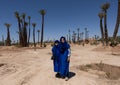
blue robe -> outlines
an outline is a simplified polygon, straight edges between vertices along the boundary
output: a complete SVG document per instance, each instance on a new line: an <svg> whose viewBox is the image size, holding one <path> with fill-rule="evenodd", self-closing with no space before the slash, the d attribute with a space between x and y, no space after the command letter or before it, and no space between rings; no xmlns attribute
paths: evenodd
<svg viewBox="0 0 120 85"><path fill-rule="evenodd" d="M67 61L69 53L68 49L70 49L70 45L69 44L68 45L66 41L65 43L61 43L59 44L60 50L60 72L61 76L66 76L64 77L68 76L69 72L69 62Z"/></svg>
<svg viewBox="0 0 120 85"><path fill-rule="evenodd" d="M60 57L59 47L57 46L53 46L52 51L54 57L53 61L54 67L54 72L59 72L59 55Z"/></svg>

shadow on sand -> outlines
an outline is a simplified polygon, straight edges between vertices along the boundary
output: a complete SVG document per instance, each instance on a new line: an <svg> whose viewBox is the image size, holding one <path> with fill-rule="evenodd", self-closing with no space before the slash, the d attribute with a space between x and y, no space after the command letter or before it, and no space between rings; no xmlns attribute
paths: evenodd
<svg viewBox="0 0 120 85"><path fill-rule="evenodd" d="M69 72L69 79L70 79L76 75L77 74L73 72Z"/></svg>

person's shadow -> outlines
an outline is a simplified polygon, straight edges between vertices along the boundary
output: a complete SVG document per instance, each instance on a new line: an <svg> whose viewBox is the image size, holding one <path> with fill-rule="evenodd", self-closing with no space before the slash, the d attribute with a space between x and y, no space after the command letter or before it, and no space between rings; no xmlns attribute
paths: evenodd
<svg viewBox="0 0 120 85"><path fill-rule="evenodd" d="M69 72L69 79L70 79L76 75L74 72Z"/></svg>

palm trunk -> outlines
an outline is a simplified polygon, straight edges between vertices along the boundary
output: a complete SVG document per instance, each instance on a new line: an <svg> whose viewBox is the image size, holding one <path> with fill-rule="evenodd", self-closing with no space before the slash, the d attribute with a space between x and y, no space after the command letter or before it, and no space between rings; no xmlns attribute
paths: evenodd
<svg viewBox="0 0 120 85"><path fill-rule="evenodd" d="M42 47L44 34L44 15L42 15L42 25L41 38L41 47Z"/></svg>
<svg viewBox="0 0 120 85"><path fill-rule="evenodd" d="M66 37L68 43L69 39L68 41L68 35Z"/></svg>
<svg viewBox="0 0 120 85"><path fill-rule="evenodd" d="M24 30L25 28L25 47L28 46L27 43L27 31L26 24Z"/></svg>
<svg viewBox="0 0 120 85"><path fill-rule="evenodd" d="M22 36L22 32L21 28L20 19L18 17L18 21L19 33L19 40L21 47L23 42Z"/></svg>
<svg viewBox="0 0 120 85"><path fill-rule="evenodd" d="M119 22L120 22L118 18L117 19L116 24L113 36L114 42L116 40L119 27Z"/></svg>
<svg viewBox="0 0 120 85"><path fill-rule="evenodd" d="M21 23L22 27L22 33L23 41L22 46L25 47L25 32L24 27L25 23L24 25L24 19Z"/></svg>
<svg viewBox="0 0 120 85"><path fill-rule="evenodd" d="M71 38L70 29L69 32L69 43L71 43Z"/></svg>
<svg viewBox="0 0 120 85"><path fill-rule="evenodd" d="M102 17L100 20L100 25L101 33L102 43L104 47L104 32L102 22Z"/></svg>
<svg viewBox="0 0 120 85"><path fill-rule="evenodd" d="M35 40L35 26L33 29L33 37L34 47L36 47Z"/></svg>
<svg viewBox="0 0 120 85"><path fill-rule="evenodd" d="M27 45L27 32L26 25L27 27L26 22L24 17L23 21L24 25L23 23L24 27L23 25L23 31L24 43L24 47L28 46Z"/></svg>
<svg viewBox="0 0 120 85"><path fill-rule="evenodd" d="M105 11L104 22L105 35L106 46L108 46L108 35L107 22L107 11Z"/></svg>
<svg viewBox="0 0 120 85"><path fill-rule="evenodd" d="M29 21L29 29L28 40L28 45L29 47L30 35L30 18Z"/></svg>
<svg viewBox="0 0 120 85"><path fill-rule="evenodd" d="M3 47L5 45L4 40L4 36L2 34L2 39Z"/></svg>
<svg viewBox="0 0 120 85"><path fill-rule="evenodd" d="M11 46L11 42L10 35L9 28L7 28L7 46Z"/></svg>
<svg viewBox="0 0 120 85"><path fill-rule="evenodd" d="M85 28L85 43L87 40L87 28Z"/></svg>
<svg viewBox="0 0 120 85"><path fill-rule="evenodd" d="M71 43L71 37L69 32L69 43Z"/></svg>
<svg viewBox="0 0 120 85"><path fill-rule="evenodd" d="M116 39L119 27L120 21L120 0L118 0L118 11L116 24L113 36L114 42Z"/></svg>
<svg viewBox="0 0 120 85"><path fill-rule="evenodd" d="M39 40L40 32L38 32L38 43L39 45Z"/></svg>
<svg viewBox="0 0 120 85"><path fill-rule="evenodd" d="M80 43L79 38L80 40L79 32L79 28L78 31L78 37L77 40L79 45Z"/></svg>

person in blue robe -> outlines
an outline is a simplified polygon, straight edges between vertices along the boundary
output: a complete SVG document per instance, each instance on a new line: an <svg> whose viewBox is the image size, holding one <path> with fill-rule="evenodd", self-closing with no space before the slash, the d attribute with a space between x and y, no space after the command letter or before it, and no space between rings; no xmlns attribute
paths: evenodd
<svg viewBox="0 0 120 85"><path fill-rule="evenodd" d="M65 38L66 37L62 37L61 36L59 45L60 51L60 62L59 60L60 64L59 67L60 65L60 70L59 68L61 78L65 79L64 78L67 80L68 80L69 76L69 70L70 56L70 46L67 42Z"/></svg>
<svg viewBox="0 0 120 85"><path fill-rule="evenodd" d="M59 77L60 76L59 71L59 58L60 54L59 47L59 41L57 39L54 43L54 45L52 49L52 58L51 58L53 61L54 68L54 72L56 72L58 73L54 76Z"/></svg>

